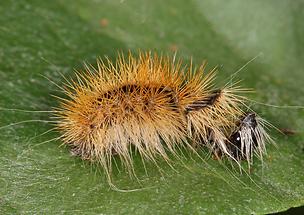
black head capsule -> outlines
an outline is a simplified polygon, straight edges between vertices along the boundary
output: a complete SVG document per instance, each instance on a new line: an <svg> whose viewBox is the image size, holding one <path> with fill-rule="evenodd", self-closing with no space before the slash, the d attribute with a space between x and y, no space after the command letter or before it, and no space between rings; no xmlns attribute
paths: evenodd
<svg viewBox="0 0 304 215"><path fill-rule="evenodd" d="M242 117L238 123L237 128L229 137L229 150L231 154L235 159L239 160L246 159L247 161L251 161L254 152L257 151L258 155L262 155L265 151L265 139L267 134L265 133L264 129L260 124L257 116L254 112L249 112Z"/></svg>

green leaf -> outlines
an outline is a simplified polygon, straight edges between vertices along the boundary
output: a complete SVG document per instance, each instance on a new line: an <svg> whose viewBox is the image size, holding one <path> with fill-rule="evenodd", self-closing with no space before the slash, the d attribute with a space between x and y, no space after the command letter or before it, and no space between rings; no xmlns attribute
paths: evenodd
<svg viewBox="0 0 304 215"><path fill-rule="evenodd" d="M50 94L59 95L58 88L64 81L61 74L68 76L73 74L73 68L82 69L84 61L94 64L96 57L105 55L114 60L118 51L151 50L172 55L174 50L178 50L177 54L188 63L191 56L197 66L206 58L210 68L218 65L220 70L218 76L220 84L254 57L259 56L237 74L237 79L242 79L242 86L256 89L256 93L249 95L251 99L263 103L281 106L304 104L304 54L303 1L243 1L239 0L227 1L212 0L204 1L159 0L149 1L132 0L108 1L65 0L43 1L36 0L19 1L7 0L0 3L0 126L0 214L7 214L217 214L261 214L279 211L304 204L304 162L303 109L289 108L278 108L252 103L252 108L278 128L287 128L297 132L292 136L284 136L274 129L271 133L278 146L268 145L268 153L263 164L257 160L250 175L232 168L230 164L224 164L209 158L204 161L194 157L183 160L187 168L180 161L176 161L173 169L160 160L161 172L153 165L148 163L146 175L139 157L135 156L136 170L138 181L130 178L124 171L116 172L114 176L116 186L122 190L139 189L133 192L120 192L111 190L99 165L93 165L71 156L67 148L60 146L59 134L53 130L49 112L29 112L6 110L2 108L16 108L26 110L50 110L58 105L58 101ZM17 121L21 124L6 126Z"/></svg>

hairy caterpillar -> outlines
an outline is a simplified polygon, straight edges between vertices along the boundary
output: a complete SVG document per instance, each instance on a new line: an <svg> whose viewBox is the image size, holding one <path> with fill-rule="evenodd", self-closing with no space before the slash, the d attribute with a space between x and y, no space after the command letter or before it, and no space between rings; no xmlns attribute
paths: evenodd
<svg viewBox="0 0 304 215"><path fill-rule="evenodd" d="M61 138L66 145L70 146L72 153L86 160L97 161L102 165L108 175L111 174L113 156L118 156L129 171L133 171L131 148L135 148L143 159L156 162L157 156L169 161L168 152L175 155L178 148L185 147L195 151L204 146L217 156L225 156L238 162L244 159L251 165L254 153L261 159L266 152L265 143L272 140L265 130L266 122L253 112L247 112L246 98L238 94L248 92L234 84L227 84L221 88L214 88L215 69L205 74L205 63L198 68L188 67L183 67L181 61L148 53L140 53L138 58L133 57L131 53L127 58L120 54L115 65L110 61L97 60L97 68L87 66L85 73L77 72L77 81L68 82L64 87L64 93L70 98L63 98L60 107L56 109L57 127L62 134Z"/></svg>

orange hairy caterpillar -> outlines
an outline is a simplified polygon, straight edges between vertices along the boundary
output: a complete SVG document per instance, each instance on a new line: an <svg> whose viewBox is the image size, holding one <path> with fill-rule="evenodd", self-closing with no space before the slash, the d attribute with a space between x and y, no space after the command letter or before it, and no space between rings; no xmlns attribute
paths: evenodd
<svg viewBox="0 0 304 215"><path fill-rule="evenodd" d="M272 140L265 131L265 121L253 112L246 112L246 98L237 94L247 91L235 85L227 85L221 88L214 88L215 69L205 74L205 64L198 68L183 67L181 61L172 60L168 57L159 56L148 53L140 53L138 59L129 54L128 58L121 55L115 65L110 61L97 60L97 68L87 66L85 73L77 72L77 81L67 83L64 88L64 93L70 98L62 100L60 108L55 112L58 119L57 126L61 133L63 142L71 147L71 152L85 160L98 161L104 168L108 176L111 174L113 156L118 156L129 171L133 171L133 165L131 147L135 148L144 160L151 160L155 162L158 155L168 161L168 152L177 155L177 148L185 147L195 151L202 146L208 147L210 151L218 156L226 156L238 162L244 158L251 165L254 153L261 158L266 151L265 143Z"/></svg>

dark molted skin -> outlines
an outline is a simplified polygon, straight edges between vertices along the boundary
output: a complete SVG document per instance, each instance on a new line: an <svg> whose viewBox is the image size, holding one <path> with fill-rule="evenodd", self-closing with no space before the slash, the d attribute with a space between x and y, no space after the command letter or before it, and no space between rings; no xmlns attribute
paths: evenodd
<svg viewBox="0 0 304 215"><path fill-rule="evenodd" d="M248 129L250 128L250 130L253 142L253 146L254 148L257 144L256 136L252 130L254 130L257 126L256 114L252 112L248 112L239 122L238 129L234 131L230 137L229 136L229 141L228 145L231 153L232 153L233 157L237 159L245 159L245 156L246 146L243 146L243 150L241 153L241 139L240 132L244 127Z"/></svg>
<svg viewBox="0 0 304 215"><path fill-rule="evenodd" d="M221 95L222 91L223 90L219 89L211 92L209 96L204 98L200 100L195 101L185 107L185 112L186 116L189 112L195 111L198 111L210 106L214 105ZM206 145L207 144L202 137L198 136L199 140L199 141L202 145ZM208 130L209 136L210 137L206 138L210 140L210 142L213 142L213 140L210 134L211 130L210 127ZM191 126L191 131L194 132L195 132L192 124ZM217 149L214 150L217 151L218 154L221 154L219 150Z"/></svg>
<svg viewBox="0 0 304 215"><path fill-rule="evenodd" d="M201 100L194 101L194 102L190 104L185 108L186 110L186 112L195 111L201 110L202 109L206 107L214 105L214 104L217 100L221 94L221 90L214 90L208 97Z"/></svg>

